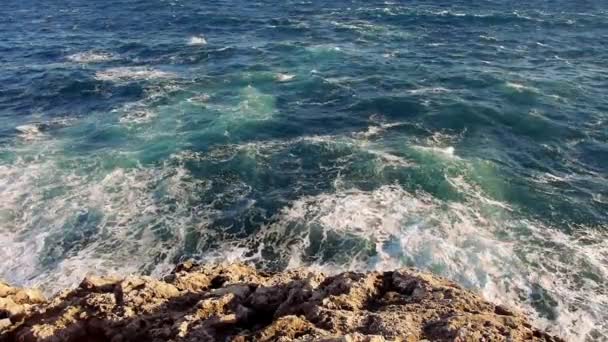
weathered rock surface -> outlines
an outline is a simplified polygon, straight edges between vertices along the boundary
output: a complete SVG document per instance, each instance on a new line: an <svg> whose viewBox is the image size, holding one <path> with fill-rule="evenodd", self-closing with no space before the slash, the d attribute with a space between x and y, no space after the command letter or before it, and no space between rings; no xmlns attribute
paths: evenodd
<svg viewBox="0 0 608 342"><path fill-rule="evenodd" d="M560 341L534 328L524 316L509 309L486 302L478 296L446 280L407 269L382 273L344 273L330 277L303 269L274 274L259 272L245 265L203 266L186 263L177 267L172 274L161 280L140 276L121 279L91 277L84 279L78 288L63 292L46 301L39 292L14 288L0 283L0 340L7 341L310 341L494 341Z"/></svg>

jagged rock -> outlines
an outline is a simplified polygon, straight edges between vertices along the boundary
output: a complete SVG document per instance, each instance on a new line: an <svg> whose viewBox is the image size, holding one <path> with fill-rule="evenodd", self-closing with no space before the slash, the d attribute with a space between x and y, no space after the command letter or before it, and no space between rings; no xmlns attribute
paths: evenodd
<svg viewBox="0 0 608 342"><path fill-rule="evenodd" d="M242 264L200 266L191 262L180 265L162 281L147 277L131 276L123 279L88 277L74 290L62 292L47 302L37 291L17 289L0 282L0 310L5 316L0 321L0 341L295 341L326 341L363 342L408 341L556 341L560 339L533 328L525 317L511 309L486 302L478 296L444 279L407 269L382 273L360 273L350 272L329 276L303 269L276 273L264 273Z"/></svg>
<svg viewBox="0 0 608 342"><path fill-rule="evenodd" d="M38 305L45 303L46 299L38 289L23 289L9 286L9 285L0 281L0 332L10 331L28 315L38 310ZM0 337L4 338L4 333Z"/></svg>
<svg viewBox="0 0 608 342"><path fill-rule="evenodd" d="M80 283L80 288L96 292L104 292L113 291L116 285L121 281L119 278L111 277L106 277L88 276Z"/></svg>

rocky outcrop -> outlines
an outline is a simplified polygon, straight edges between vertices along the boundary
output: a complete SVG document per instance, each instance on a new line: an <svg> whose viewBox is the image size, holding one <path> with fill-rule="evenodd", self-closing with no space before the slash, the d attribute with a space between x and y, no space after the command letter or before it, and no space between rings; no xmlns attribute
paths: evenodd
<svg viewBox="0 0 608 342"><path fill-rule="evenodd" d="M140 275L121 279L88 277L76 289L65 291L48 300L44 299L39 292L12 288L4 284L0 285L1 340L8 341L307 341L559 341L533 327L524 316L509 309L486 302L478 296L446 280L407 269L381 273L345 273L329 276L303 269L276 273L264 273L244 265L205 266L186 263L179 266L163 281Z"/></svg>

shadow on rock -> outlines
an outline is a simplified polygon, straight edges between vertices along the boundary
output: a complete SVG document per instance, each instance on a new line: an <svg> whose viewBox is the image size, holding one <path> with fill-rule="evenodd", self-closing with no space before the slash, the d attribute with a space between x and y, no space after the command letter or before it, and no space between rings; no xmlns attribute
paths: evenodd
<svg viewBox="0 0 608 342"><path fill-rule="evenodd" d="M444 279L407 269L381 273L358 273L350 272L329 276L303 269L274 273L259 272L248 266L239 264L208 266L184 263L162 280L144 276L134 276L121 279L88 277L76 289L62 292L48 301L33 291L0 286L1 340L6 341L312 341L413 341L422 340L445 341L489 341L500 340L523 341L559 341L559 339L533 328L525 317L504 307L494 305Z"/></svg>

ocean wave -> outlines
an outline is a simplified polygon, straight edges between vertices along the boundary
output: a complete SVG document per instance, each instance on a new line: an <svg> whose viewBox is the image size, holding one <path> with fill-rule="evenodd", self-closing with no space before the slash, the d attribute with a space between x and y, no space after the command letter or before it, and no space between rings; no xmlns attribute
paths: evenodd
<svg viewBox="0 0 608 342"><path fill-rule="evenodd" d="M430 153L436 156L448 158L453 159L461 159L456 155L455 154L455 148L452 146L443 147L433 146L422 146L412 145L411 147L416 150L421 151L426 153Z"/></svg>
<svg viewBox="0 0 608 342"><path fill-rule="evenodd" d="M306 146L324 147L322 151L342 151L329 168L347 171L357 154L368 155L382 167L410 168L413 163L373 143L386 132L405 123L384 121L380 116L371 116L368 129L341 136L323 135L218 146L204 153L187 151L173 155L163 165L103 171L96 167L98 160L71 160L87 170L64 169L59 154L46 151L38 157L0 166L0 214L5 223L0 241L0 257L19 261L5 263L0 270L0 276L23 285L52 284L56 288L74 285L90 270L103 274L143 271L158 275L168 271L187 243L188 233L194 229L203 241L215 241L198 255L203 260L219 260L226 257L288 268L305 265L325 270L388 269L412 265L446 276L481 292L491 300L517 306L534 315L540 324L563 336L582 336L592 329L607 302L605 288L607 251L600 243L604 237L600 231L587 230L587 236L570 236L540 223L517 218L515 209L486 195L481 188L462 176L445 176L448 184L466 197L464 203L441 200L423 191L409 191L397 184L383 185L369 191L353 187L338 172L333 191L296 197L250 237L231 239L210 228L215 219L255 205L247 198L252 188L237 178L221 191L214 189L214 179L198 180L184 164L194 161L225 162L242 155L255 159L256 168L273 167L269 162L279 153L289 156ZM454 149L431 147L421 148L426 153L454 158ZM233 197L236 204L223 214L217 204L226 197ZM544 312L547 303L557 303L549 310L555 317L549 319ZM598 278L590 278L583 273L591 266ZM206 195L218 198L211 202L200 202L200 196ZM598 295L583 302L579 298L588 292ZM572 265L559 258L559 252L569 256ZM44 202L47 210L40 212L34 204ZM41 145L54 147L53 141L44 141ZM452 139L439 134L434 140Z"/></svg>
<svg viewBox="0 0 608 342"><path fill-rule="evenodd" d="M138 104L134 104L121 109L122 114L123 113L119 119L119 122L125 124L141 124L149 122L155 117L157 116L157 112L149 108L142 106Z"/></svg>
<svg viewBox="0 0 608 342"><path fill-rule="evenodd" d="M296 76L292 74L282 73L278 73L275 77L275 79L279 82L288 82L293 80Z"/></svg>
<svg viewBox="0 0 608 342"><path fill-rule="evenodd" d="M110 61L114 60L118 57L110 53L104 52L86 51L88 52L82 52L73 54L68 56L67 59L73 62L80 63L98 63Z"/></svg>
<svg viewBox="0 0 608 342"><path fill-rule="evenodd" d="M191 102L189 103L203 104L209 101L211 97L209 94L201 94L194 96L187 99L186 101Z"/></svg>
<svg viewBox="0 0 608 342"><path fill-rule="evenodd" d="M451 92L452 90L446 88L440 87L425 87L421 88L409 90L408 89L408 93L415 95L430 94L438 94Z"/></svg>
<svg viewBox="0 0 608 342"><path fill-rule="evenodd" d="M33 123L31 124L26 124L18 126L15 128L19 133L22 138L26 140L32 140L42 138L44 129L46 126L40 123Z"/></svg>
<svg viewBox="0 0 608 342"><path fill-rule="evenodd" d="M116 67L97 72L95 75L95 79L102 81L109 81L114 82L159 79L170 79L177 78L176 74L147 67Z"/></svg>
<svg viewBox="0 0 608 342"><path fill-rule="evenodd" d="M335 45L327 44L317 44L319 45L315 45L307 47L306 50L312 53L318 54L335 53L339 53L343 52L343 48L339 46Z"/></svg>
<svg viewBox="0 0 608 342"><path fill-rule="evenodd" d="M45 137L47 131L67 126L74 122L76 118L70 117L64 117L62 118L58 118L42 122L34 122L17 126L15 129L18 133L19 137L27 141L37 140L41 139Z"/></svg>
<svg viewBox="0 0 608 342"><path fill-rule="evenodd" d="M293 139L281 140L282 139L256 141L240 144L220 145L208 151L203 155L199 154L189 155L194 160L208 160L214 162L226 162L244 154L251 157L260 165L264 165L267 160L278 154L287 152L291 155L290 151L299 149L305 146L321 147L329 151L342 151L344 156L328 163L334 168L343 169L348 167L356 156L362 156L374 162L376 170L380 172L389 167L410 168L416 164L412 161L403 156L397 154L372 141L378 138L385 132L394 127L398 127L404 124L400 122L375 124L374 123L365 130L346 135L314 135L298 137Z"/></svg>
<svg viewBox="0 0 608 342"><path fill-rule="evenodd" d="M193 46L200 46L207 45L207 41L205 37L201 36L192 36L194 37L190 37L188 41L188 45Z"/></svg>
<svg viewBox="0 0 608 342"><path fill-rule="evenodd" d="M433 14L439 16L447 16L464 17L472 14L469 14L461 12L455 12L447 10L440 10L442 11L430 12ZM473 16L477 16L475 15L473 14Z"/></svg>
<svg viewBox="0 0 608 342"><path fill-rule="evenodd" d="M536 88L519 83L511 82L506 82L506 87L513 89L518 92L529 92L536 93L539 91Z"/></svg>
<svg viewBox="0 0 608 342"><path fill-rule="evenodd" d="M469 195L470 203L442 202L423 192L411 193L396 185L386 185L372 191L353 189L339 189L335 192L300 198L283 209L273 223L256 236L254 245L268 253L274 253L290 267L310 266L328 271L369 269L388 270L408 265L438 273L479 291L495 302L516 306L535 317L538 324L559 335L571 338L580 338L594 329L608 300L605 282L592 281L581 269L566 266L557 254L566 252L576 264L592 264L601 279L607 279L606 248L594 249L602 240L602 235L592 237L593 244L586 243L585 238L571 237L538 223L511 217L511 207L488 198L478 189L464 184L463 179L452 179L451 183ZM336 243L342 245L340 254L328 253ZM482 208L486 205L504 211L496 214ZM548 305L556 305L550 309L554 318L547 318ZM584 294L595 294L593 300Z"/></svg>
<svg viewBox="0 0 608 342"><path fill-rule="evenodd" d="M159 112L159 108L154 104L159 101L166 100L168 96L177 92L183 90L182 85L169 83L147 85L144 89L144 97L140 100L133 102L127 103L111 111L113 113L117 113L120 115L119 122L127 125L148 123L158 116Z"/></svg>
<svg viewBox="0 0 608 342"><path fill-rule="evenodd" d="M205 218L204 213L212 213L211 208L197 212L197 207L192 205L196 193L205 193L208 183L192 178L187 170L179 165L166 164L155 168L115 169L109 172L100 171L91 173L62 169L62 160L46 147L36 160L19 160L11 165L0 165L0 191L3 195L0 204L0 215L4 221L0 242L0 257L12 260L2 264L0 275L8 281L29 286L43 285L46 291L51 292L62 287L74 285L88 273L93 271L99 274L145 272L160 275L170 269L174 258L183 244L184 235L187 228L204 226ZM97 162L93 160L78 160L82 168L89 168ZM44 203L46 209L41 211L35 203ZM58 145L47 140L46 145ZM133 253L137 253L138 258L133 258Z"/></svg>
<svg viewBox="0 0 608 342"><path fill-rule="evenodd" d="M514 11L510 13L502 12L469 12L446 10L426 10L428 11L416 12L419 16L420 14L438 17L447 17L467 19L476 20L480 20L496 22L525 21L542 23L545 19L538 18L523 14L517 11Z"/></svg>
<svg viewBox="0 0 608 342"><path fill-rule="evenodd" d="M484 40L488 41L497 42L498 40L497 38L492 36L480 35L479 37Z"/></svg>
<svg viewBox="0 0 608 342"><path fill-rule="evenodd" d="M608 218L606 99L602 92L606 77L604 42L589 34L607 28L605 3L598 1L584 5L564 1L554 6L518 6L502 1L466 3L390 2L259 2L230 7L230 2L173 1L147 12L142 21L123 20L135 9L129 1L113 2L112 12L95 6L64 16L66 29L91 24L85 30L47 30L42 34L32 34L25 49L17 34L45 24L45 12L56 7L42 8L33 22L27 12L15 12L4 31L0 100L4 128L0 143L0 256L0 277L19 285L64 286L77 284L85 273L163 273L182 258L246 260L269 269L304 266L338 270L416 266L451 277L497 301L519 304L542 324L572 340L608 339L606 234ZM52 118L68 115L78 119L67 127L54 124ZM162 34L149 31L172 18Z"/></svg>
<svg viewBox="0 0 608 342"><path fill-rule="evenodd" d="M384 133L388 130L409 124L406 122L389 122L383 117L380 115L374 114L369 117L370 124L365 131L352 133L352 136L357 139L363 139L365 140L374 137L376 137Z"/></svg>
<svg viewBox="0 0 608 342"><path fill-rule="evenodd" d="M378 24L380 23L364 20L341 20L339 21L333 20L328 23L339 29L355 32L365 39L375 39L379 37L384 37L392 39L399 39L411 37L411 32L404 30L398 26L394 26L389 24Z"/></svg>
<svg viewBox="0 0 608 342"><path fill-rule="evenodd" d="M225 118L231 121L236 120L248 120L263 121L271 119L276 112L276 99L273 95L264 93L250 85L241 90L239 104L232 110L226 112L224 118Z"/></svg>

